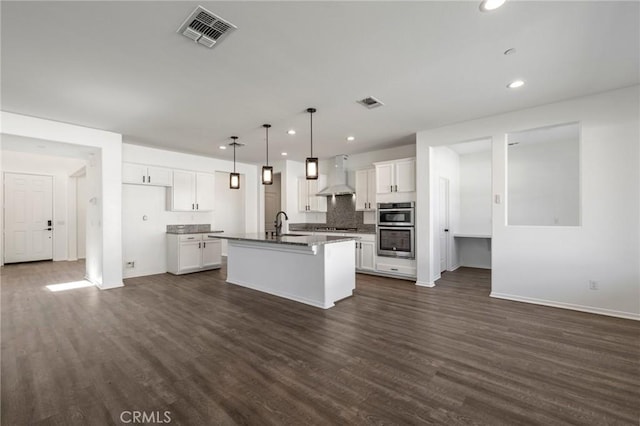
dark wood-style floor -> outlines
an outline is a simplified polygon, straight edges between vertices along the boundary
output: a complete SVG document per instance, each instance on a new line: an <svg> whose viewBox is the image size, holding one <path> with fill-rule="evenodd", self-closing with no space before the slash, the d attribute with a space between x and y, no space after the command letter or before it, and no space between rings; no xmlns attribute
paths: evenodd
<svg viewBox="0 0 640 426"><path fill-rule="evenodd" d="M352 424L591 424L638 424L640 413L640 326L639 322L488 298L491 277L486 270L465 269L446 274L434 289L419 288L406 281L358 275L356 294L326 311L224 283L225 269L178 277L166 274L126 280L126 287L107 291L87 288L51 293L44 285L78 280L83 274L82 263L46 262L7 266L2 269L1 298L2 315L1 412L3 425L48 424L119 424L122 411L168 412L173 424L339 425Z"/></svg>

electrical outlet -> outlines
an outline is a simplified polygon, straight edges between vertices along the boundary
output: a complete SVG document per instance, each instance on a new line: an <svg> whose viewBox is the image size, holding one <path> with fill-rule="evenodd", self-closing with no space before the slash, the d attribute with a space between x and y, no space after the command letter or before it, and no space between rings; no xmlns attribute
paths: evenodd
<svg viewBox="0 0 640 426"><path fill-rule="evenodd" d="M135 268L135 261L130 261L126 262L126 267L129 268Z"/></svg>
<svg viewBox="0 0 640 426"><path fill-rule="evenodd" d="M599 288L599 283L597 281L593 280L589 280L589 289L592 290L598 290Z"/></svg>

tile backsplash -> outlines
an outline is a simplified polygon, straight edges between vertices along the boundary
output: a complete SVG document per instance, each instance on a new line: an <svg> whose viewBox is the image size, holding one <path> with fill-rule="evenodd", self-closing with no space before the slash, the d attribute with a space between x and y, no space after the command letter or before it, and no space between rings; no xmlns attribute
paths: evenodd
<svg viewBox="0 0 640 426"><path fill-rule="evenodd" d="M355 210L355 198L351 195L341 195L333 197L328 197L327 204L326 223L322 223L290 224L290 229L305 230L311 230L315 227L355 228L367 231L375 232L375 224L368 224L364 222L364 212Z"/></svg>
<svg viewBox="0 0 640 426"><path fill-rule="evenodd" d="M351 195L339 195L341 196L329 197L328 196L327 203L326 225L332 227L348 227L359 228L364 224L363 219L363 212L357 211L355 209L355 198Z"/></svg>

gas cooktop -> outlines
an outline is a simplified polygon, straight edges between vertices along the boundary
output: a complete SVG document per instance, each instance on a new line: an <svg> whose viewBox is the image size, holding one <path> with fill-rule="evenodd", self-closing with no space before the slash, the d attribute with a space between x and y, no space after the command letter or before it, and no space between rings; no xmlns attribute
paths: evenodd
<svg viewBox="0 0 640 426"><path fill-rule="evenodd" d="M322 232L323 231L332 231L351 232L356 232L358 228L352 227L316 227L315 226L314 231L318 231Z"/></svg>

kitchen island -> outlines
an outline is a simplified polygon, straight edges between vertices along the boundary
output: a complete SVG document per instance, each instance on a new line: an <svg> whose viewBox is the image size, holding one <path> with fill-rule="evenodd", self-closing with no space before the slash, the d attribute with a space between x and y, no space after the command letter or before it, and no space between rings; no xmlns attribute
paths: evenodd
<svg viewBox="0 0 640 426"><path fill-rule="evenodd" d="M333 307L335 302L350 296L355 288L355 237L292 235L275 236L264 234L221 234L214 237L228 240L227 282L325 309Z"/></svg>

